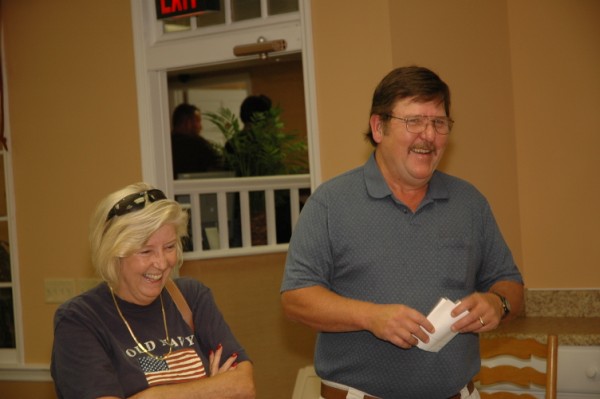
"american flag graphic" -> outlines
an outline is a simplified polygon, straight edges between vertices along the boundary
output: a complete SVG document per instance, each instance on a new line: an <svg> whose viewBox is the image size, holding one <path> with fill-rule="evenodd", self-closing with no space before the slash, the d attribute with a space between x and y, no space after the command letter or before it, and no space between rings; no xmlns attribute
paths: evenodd
<svg viewBox="0 0 600 399"><path fill-rule="evenodd" d="M189 348L173 352L162 360L146 356L139 359L141 367L144 372L149 385L150 386L172 383L184 382L201 378L206 377L206 372L202 361L193 349Z"/></svg>

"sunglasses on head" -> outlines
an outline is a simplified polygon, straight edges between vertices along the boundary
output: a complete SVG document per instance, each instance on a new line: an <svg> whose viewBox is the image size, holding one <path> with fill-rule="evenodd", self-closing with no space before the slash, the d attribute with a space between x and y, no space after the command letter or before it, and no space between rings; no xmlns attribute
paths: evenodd
<svg viewBox="0 0 600 399"><path fill-rule="evenodd" d="M166 199L167 198L161 190L156 189L149 190L131 194L123 198L114 205L109 212L106 221L111 219L116 216L120 216L144 208L147 203L152 203L157 201Z"/></svg>

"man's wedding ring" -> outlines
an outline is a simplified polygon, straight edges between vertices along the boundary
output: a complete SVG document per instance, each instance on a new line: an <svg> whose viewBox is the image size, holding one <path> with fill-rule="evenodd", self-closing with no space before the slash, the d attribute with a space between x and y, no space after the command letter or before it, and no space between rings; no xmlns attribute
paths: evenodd
<svg viewBox="0 0 600 399"><path fill-rule="evenodd" d="M482 317L480 315L479 320L481 324L481 326L485 326L485 324Z"/></svg>

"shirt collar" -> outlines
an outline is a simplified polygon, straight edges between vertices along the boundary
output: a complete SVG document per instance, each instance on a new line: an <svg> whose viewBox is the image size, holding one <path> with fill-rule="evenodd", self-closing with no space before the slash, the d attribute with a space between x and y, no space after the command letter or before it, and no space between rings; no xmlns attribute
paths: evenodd
<svg viewBox="0 0 600 399"><path fill-rule="evenodd" d="M364 166L364 172L366 188L369 195L374 198L382 198L393 195L376 163L375 157L375 153L374 151ZM430 200L447 199L449 196L449 192L446 184L443 179L443 173L435 170L429 182L429 185L425 200L430 199Z"/></svg>

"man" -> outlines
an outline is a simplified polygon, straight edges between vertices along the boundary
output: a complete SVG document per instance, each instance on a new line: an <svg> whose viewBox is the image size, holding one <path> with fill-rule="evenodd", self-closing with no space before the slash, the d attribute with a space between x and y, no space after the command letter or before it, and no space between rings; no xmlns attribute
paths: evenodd
<svg viewBox="0 0 600 399"><path fill-rule="evenodd" d="M172 125L171 140L173 167L174 178L178 178L178 175L184 173L192 173L223 170L223 162L222 157L211 143L200 135L202 127L200 110L194 105L184 103L177 106L174 111L172 117Z"/></svg>
<svg viewBox="0 0 600 399"><path fill-rule="evenodd" d="M252 124L255 112L266 112L270 110L272 106L272 101L268 96L260 94L262 95L251 95L245 98L240 107L240 118L244 125L244 131Z"/></svg>
<svg viewBox="0 0 600 399"><path fill-rule="evenodd" d="M270 111L272 106L271 99L265 95L250 95L244 99L240 107L240 118L244 125L243 129L233 135L225 144L225 151L230 156L228 160L232 168L237 171L240 176L258 176L263 175L264 170L272 171L279 166L266 161L274 161L273 157L265 157L266 150L273 151L273 141L271 137L271 131L254 131L252 127L257 118L264 120L269 116L265 114Z"/></svg>
<svg viewBox="0 0 600 399"><path fill-rule="evenodd" d="M503 321L518 314L523 302L523 281L485 198L469 183L436 170L447 145L453 122L450 116L450 93L448 87L433 71L420 67L404 67L393 70L380 83L374 93L367 136L376 149L365 165L341 175L322 185L314 192L305 206L292 236L281 290L284 310L288 317L319 330L315 354L315 368L322 381L322 397L326 399L346 398L479 398L470 381L480 368L478 333L493 330ZM419 341L427 343L435 328L425 315L444 297L459 303L451 312L452 316L468 313L452 325L452 330L460 333L438 352L429 352L416 347Z"/></svg>

